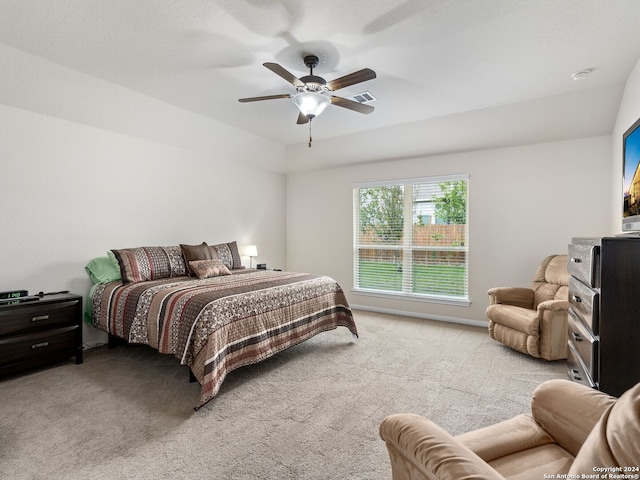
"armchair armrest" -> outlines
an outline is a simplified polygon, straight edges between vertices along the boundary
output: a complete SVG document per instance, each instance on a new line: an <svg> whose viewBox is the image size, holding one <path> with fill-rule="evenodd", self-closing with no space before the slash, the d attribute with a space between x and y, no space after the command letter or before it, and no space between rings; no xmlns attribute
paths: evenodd
<svg viewBox="0 0 640 480"><path fill-rule="evenodd" d="M538 310L548 310L556 312L563 311L568 311L570 305L568 300L548 300L542 302L538 304Z"/></svg>
<svg viewBox="0 0 640 480"><path fill-rule="evenodd" d="M615 397L572 381L561 379L547 381L538 386L533 392L531 404L532 415L536 422L541 427L561 446L575 456L591 431L600 418L616 401Z"/></svg>
<svg viewBox="0 0 640 480"><path fill-rule="evenodd" d="M533 308L534 298L534 292L531 288L517 287L495 287L488 290L490 305L497 304L505 304L517 306L524 308Z"/></svg>
<svg viewBox="0 0 640 480"><path fill-rule="evenodd" d="M568 339L568 319L569 302L566 300L547 300L539 304L537 309L539 321L539 330L540 334L538 347L540 356L547 360L567 359Z"/></svg>
<svg viewBox="0 0 640 480"><path fill-rule="evenodd" d="M391 461L393 480L416 480L420 479L437 480L458 480L463 478L467 480L480 480L505 479L501 475L468 448L455 438L426 418L416 414L395 414L385 418L380 425L380 435L387 445Z"/></svg>

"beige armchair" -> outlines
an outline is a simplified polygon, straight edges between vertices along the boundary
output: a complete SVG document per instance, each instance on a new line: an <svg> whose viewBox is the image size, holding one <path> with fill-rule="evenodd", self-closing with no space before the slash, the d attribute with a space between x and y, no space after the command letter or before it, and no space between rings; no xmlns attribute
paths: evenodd
<svg viewBox="0 0 640 480"><path fill-rule="evenodd" d="M485 310L489 321L488 328L491 337L509 347L526 354L547 360L567 359L568 325L567 320L569 304L568 299L568 286L567 255L550 255L543 260L537 270L530 288L514 287L501 287L493 288L488 291L490 306Z"/></svg>
<svg viewBox="0 0 640 480"><path fill-rule="evenodd" d="M384 419L380 426L380 436L385 441L389 453L393 480L420 480L449 479L453 480L494 479L593 478L602 478L622 474L637 475L640 462L640 383L617 399L604 393L567 380L550 380L537 387L533 393L531 404L531 415L520 415L500 423L454 437L426 418L415 414L395 414ZM558 477L567 474L576 476Z"/></svg>

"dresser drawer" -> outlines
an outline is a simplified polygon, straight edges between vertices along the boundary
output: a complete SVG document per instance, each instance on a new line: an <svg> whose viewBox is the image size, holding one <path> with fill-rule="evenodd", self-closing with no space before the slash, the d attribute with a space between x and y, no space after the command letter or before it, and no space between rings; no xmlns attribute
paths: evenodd
<svg viewBox="0 0 640 480"><path fill-rule="evenodd" d="M575 314L578 314L584 322L593 332L596 336L598 334L599 318L599 293L585 285L574 277L569 277L568 288L568 297Z"/></svg>
<svg viewBox="0 0 640 480"><path fill-rule="evenodd" d="M582 361L584 367L593 379L597 381L597 361L598 339L593 336L588 329L575 314L570 308L568 318L568 328L569 342L577 353Z"/></svg>
<svg viewBox="0 0 640 480"><path fill-rule="evenodd" d="M577 278L587 285L594 288L599 288L600 284L599 273L599 246L590 244L571 243L568 248L568 269L569 273Z"/></svg>
<svg viewBox="0 0 640 480"><path fill-rule="evenodd" d="M17 306L0 311L0 336L5 336L26 333L65 326L77 324L78 320L77 311L78 305L77 301L62 302L41 304L37 302L29 306Z"/></svg>
<svg viewBox="0 0 640 480"><path fill-rule="evenodd" d="M579 357L572 342L569 340L567 352L568 356L567 360L568 370L568 376L570 380L577 382L592 388L596 387L595 382L587 372Z"/></svg>
<svg viewBox="0 0 640 480"><path fill-rule="evenodd" d="M77 341L77 331L81 326L75 325L73 326L65 327L33 334L11 337L0 339L0 366L53 356L67 352L69 356L76 355Z"/></svg>

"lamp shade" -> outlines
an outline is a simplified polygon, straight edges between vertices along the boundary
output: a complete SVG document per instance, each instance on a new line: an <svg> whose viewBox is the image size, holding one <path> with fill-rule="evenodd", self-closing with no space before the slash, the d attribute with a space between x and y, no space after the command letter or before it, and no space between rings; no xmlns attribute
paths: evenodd
<svg viewBox="0 0 640 480"><path fill-rule="evenodd" d="M246 245L245 248L245 255L250 257L254 257L258 255L257 250L257 246L255 245Z"/></svg>
<svg viewBox="0 0 640 480"><path fill-rule="evenodd" d="M301 113L311 119L317 116L331 103L331 99L326 95L311 91L305 91L292 96L292 101L297 106Z"/></svg>

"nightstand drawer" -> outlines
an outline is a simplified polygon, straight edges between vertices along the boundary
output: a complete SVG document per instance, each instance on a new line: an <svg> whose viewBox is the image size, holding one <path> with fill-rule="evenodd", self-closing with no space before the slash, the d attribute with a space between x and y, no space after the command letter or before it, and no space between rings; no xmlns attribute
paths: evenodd
<svg viewBox="0 0 640 480"><path fill-rule="evenodd" d="M0 311L0 336L4 336L13 335L38 331L77 324L77 315L78 301L68 301L64 302L41 304L36 302L27 306L20 306L2 311Z"/></svg>
<svg viewBox="0 0 640 480"><path fill-rule="evenodd" d="M76 355L77 341L77 331L81 326L75 325L28 335L24 335L0 339L0 366L52 356L66 353L70 356Z"/></svg>

